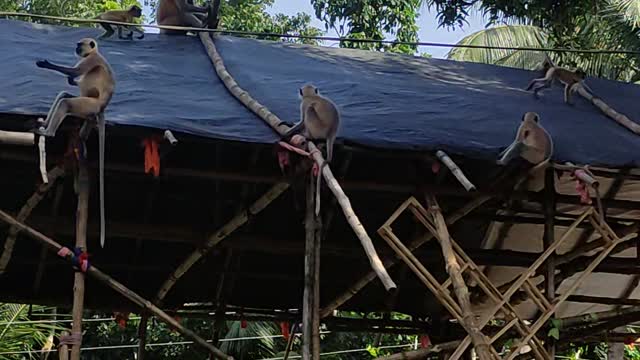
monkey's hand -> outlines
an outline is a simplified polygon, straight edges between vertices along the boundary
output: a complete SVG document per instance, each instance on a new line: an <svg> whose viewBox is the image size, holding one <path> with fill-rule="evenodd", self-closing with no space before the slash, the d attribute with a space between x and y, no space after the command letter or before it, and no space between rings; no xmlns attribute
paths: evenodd
<svg viewBox="0 0 640 360"><path fill-rule="evenodd" d="M76 86L78 85L74 78L70 76L66 79L68 79L68 84L72 86Z"/></svg>
<svg viewBox="0 0 640 360"><path fill-rule="evenodd" d="M40 60L36 61L36 66L42 68L51 68L52 65L48 60L44 59L46 60Z"/></svg>

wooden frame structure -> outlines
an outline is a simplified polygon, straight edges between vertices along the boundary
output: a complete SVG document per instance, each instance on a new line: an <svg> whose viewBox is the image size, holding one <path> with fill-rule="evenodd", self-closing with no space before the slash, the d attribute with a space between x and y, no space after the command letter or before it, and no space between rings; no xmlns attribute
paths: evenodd
<svg viewBox="0 0 640 360"><path fill-rule="evenodd" d="M459 321L469 334L449 359L458 360L472 341L481 360L502 358L494 347L486 348L495 343L513 328L521 338L518 344L504 359L513 360L525 345L529 345L534 353L536 359L547 360L553 359L545 349L543 343L536 335L559 308L615 247L632 236L620 238L593 208L589 208L572 223L562 237L550 244L535 262L504 292L498 290L464 251L449 235L439 208L433 195L427 195L430 210L426 210L414 196L405 201L377 231L454 317ZM578 278L561 296L548 299L532 281L532 277L576 228L586 219L607 242ZM450 276L444 283L440 284L393 232L392 224L407 210L438 240L447 261L447 270ZM466 271L495 303L494 307L482 315L480 322L476 321L464 296L468 296L468 290L461 277ZM531 327L519 316L510 302L511 297L520 289L524 290L540 309L542 313ZM496 334L483 334L482 329L500 313L506 318L506 323ZM457 303L448 292L452 284L458 298Z"/></svg>

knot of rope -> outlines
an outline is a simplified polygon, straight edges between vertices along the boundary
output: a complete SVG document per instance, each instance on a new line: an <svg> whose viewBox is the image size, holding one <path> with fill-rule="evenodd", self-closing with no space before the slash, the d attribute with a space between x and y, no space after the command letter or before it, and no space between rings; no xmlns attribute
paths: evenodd
<svg viewBox="0 0 640 360"><path fill-rule="evenodd" d="M59 343L58 347L60 347L64 345L81 345L82 341L82 333L80 332L75 332L77 333L72 333L68 335L63 335L59 337Z"/></svg>
<svg viewBox="0 0 640 360"><path fill-rule="evenodd" d="M158 141L158 137L148 137L143 140L145 161L144 168L146 175L151 173L157 178L160 173L160 158L158 148L159 148Z"/></svg>
<svg viewBox="0 0 640 360"><path fill-rule="evenodd" d="M77 271L85 272L86 273L90 266L89 259L89 254L76 246L73 251L66 247L62 247L57 254L61 257L69 260Z"/></svg>
<svg viewBox="0 0 640 360"><path fill-rule="evenodd" d="M584 169L576 169L571 172L571 177L575 180L576 184L575 183L575 188L580 198L580 204L590 205L592 204L592 200L589 192L589 188L590 184L583 180L587 176L592 176Z"/></svg>

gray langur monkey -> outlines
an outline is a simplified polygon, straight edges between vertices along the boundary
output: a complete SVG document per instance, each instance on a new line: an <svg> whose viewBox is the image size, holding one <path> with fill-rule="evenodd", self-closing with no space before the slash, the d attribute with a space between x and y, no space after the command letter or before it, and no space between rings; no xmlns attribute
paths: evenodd
<svg viewBox="0 0 640 360"><path fill-rule="evenodd" d="M100 203L101 220L100 231L100 243L104 248L105 234L104 188L104 162L105 132L104 111L112 98L115 88L115 80L113 72L109 64L99 51L97 42L90 38L84 38L77 43L75 53L81 58L74 67L66 67L53 64L46 60L40 60L35 63L38 67L57 71L67 76L69 84L78 86L80 90L80 96L74 96L65 92L61 92L54 101L46 118L37 132L41 135L50 137L55 135L63 120L69 115L85 120L84 128L88 122L95 120L97 124L99 140Z"/></svg>
<svg viewBox="0 0 640 360"><path fill-rule="evenodd" d="M285 135L286 138L299 134L310 140L326 140L327 161L320 166L317 182L316 195L316 215L319 215L320 201L320 189L322 173L322 169L326 164L326 162L331 162L333 157L333 149L340 123L340 114L335 104L327 98L321 95L316 87L310 84L308 84L299 89L299 96L301 100L300 109L300 121L289 130Z"/></svg>
<svg viewBox="0 0 640 360"><path fill-rule="evenodd" d="M532 164L538 166L549 161L553 153L553 142L551 137L545 129L540 124L539 120L540 118L538 114L534 112L528 112L523 115L522 121L518 129L515 140L500 154L500 158L496 162L500 165L505 165L513 159L517 157L521 157Z"/></svg>
<svg viewBox="0 0 640 360"><path fill-rule="evenodd" d="M132 5L128 10L113 10L107 11L97 16L95 19L128 23L132 23L134 18L140 18L142 15L142 9L136 5ZM140 34L139 39L144 39L144 32L136 26L113 25L117 27L118 35L119 39L125 39L132 40L134 31ZM114 34L114 32L112 24L104 23L99 24L106 30L98 39L108 38ZM123 29L127 29L129 32L127 36L123 36Z"/></svg>
<svg viewBox="0 0 640 360"><path fill-rule="evenodd" d="M180 26L202 28L207 27L216 28L218 24L218 17L217 15L220 4L220 0L214 0L213 3L206 7L194 5L193 0L159 0L157 5L156 20L158 25ZM166 34L185 34L185 31L161 29L159 33Z"/></svg>
<svg viewBox="0 0 640 360"><path fill-rule="evenodd" d="M551 87L552 83L557 80L564 85L564 101L568 104L572 105L571 98L572 94L576 91L578 86L581 85L590 92L594 93L584 82L587 73L580 69L573 71L557 66L551 66L546 72L544 77L535 79L530 82L526 89L528 91L533 89L534 95L538 96L538 92L543 89Z"/></svg>

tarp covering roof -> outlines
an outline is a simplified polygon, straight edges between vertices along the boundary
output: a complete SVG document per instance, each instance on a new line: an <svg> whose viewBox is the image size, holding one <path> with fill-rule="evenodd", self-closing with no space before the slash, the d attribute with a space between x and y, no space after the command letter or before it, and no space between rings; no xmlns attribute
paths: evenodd
<svg viewBox="0 0 640 360"><path fill-rule="evenodd" d="M230 37L217 37L216 43L229 71L243 88L282 119L293 123L299 116L297 88L310 81L338 104L342 113L341 141L380 148L423 151L439 149L474 159L492 160L512 139L524 111L538 111L545 127L555 140L555 160L613 167L638 166L640 162L640 138L606 117L579 96L574 107L563 104L562 87L556 86L538 99L523 90L537 73L488 65L440 60L365 51L308 46ZM142 41L104 40L99 47L114 69L118 80L116 93L105 115L111 124L132 125L171 130L210 138L248 142L271 143L277 140L276 134L228 94L215 72L198 38L149 34ZM0 113L44 115L57 93L63 90L75 92L58 73L34 67L37 59L46 58L53 62L68 64L75 62L73 51L75 44L80 38L99 35L99 29L61 27L6 20L0 20ZM640 122L640 87L601 79L587 79L590 87L616 110Z"/></svg>

